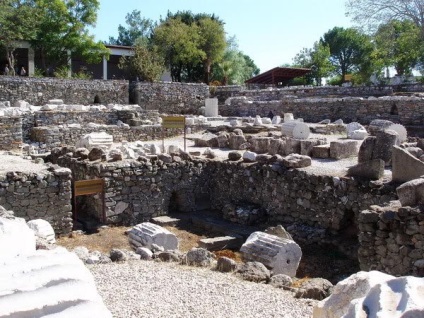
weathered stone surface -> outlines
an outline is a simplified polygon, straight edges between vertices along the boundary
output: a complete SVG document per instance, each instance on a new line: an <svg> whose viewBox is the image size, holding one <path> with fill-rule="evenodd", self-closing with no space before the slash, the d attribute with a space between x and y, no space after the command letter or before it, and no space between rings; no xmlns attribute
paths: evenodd
<svg viewBox="0 0 424 318"><path fill-rule="evenodd" d="M203 248L194 248L187 252L185 259L185 263L188 265L193 266L207 267L212 265L215 259L214 254Z"/></svg>
<svg viewBox="0 0 424 318"><path fill-rule="evenodd" d="M392 153L392 180L396 182L406 182L411 180L416 179L424 175L424 163L409 153L405 150L397 146L393 146Z"/></svg>
<svg viewBox="0 0 424 318"><path fill-rule="evenodd" d="M268 152L270 145L270 140L273 138L267 137L255 137L250 140L251 147L250 150L258 154L263 154Z"/></svg>
<svg viewBox="0 0 424 318"><path fill-rule="evenodd" d="M92 148L88 155L88 159L91 161L101 160L101 159L105 157L105 152L100 148Z"/></svg>
<svg viewBox="0 0 424 318"><path fill-rule="evenodd" d="M368 273L362 272L353 275L335 286L333 293L330 297L320 302L314 309L313 318L360 317L399 317L420 317L424 315L424 308L422 301L424 294L422 287L424 279L409 276L397 278L393 276L383 274L379 272L373 271Z"/></svg>
<svg viewBox="0 0 424 318"><path fill-rule="evenodd" d="M285 239L262 232L253 232L243 245L240 250L243 256L243 259L247 261L258 261L262 263L271 270L275 274L285 274L291 277L295 276L302 254L302 252L298 244L291 240Z"/></svg>
<svg viewBox="0 0 424 318"><path fill-rule="evenodd" d="M0 217L0 260L4 260L10 258L20 255L29 255L35 252L36 244L35 235L33 231L29 228L24 219L10 216L9 218Z"/></svg>
<svg viewBox="0 0 424 318"><path fill-rule="evenodd" d="M101 131L103 132L95 132L88 134L84 136L76 143L76 147L79 148L85 148L89 150L91 150L94 148L109 149L111 146L113 142L113 136L110 135L105 132Z"/></svg>
<svg viewBox="0 0 424 318"><path fill-rule="evenodd" d="M383 131L388 127L394 124L392 123L394 122L387 120L379 119L375 119L371 121L368 127L368 129L371 135L375 136L378 133Z"/></svg>
<svg viewBox="0 0 424 318"><path fill-rule="evenodd" d="M379 159L373 157L373 153L377 138L378 137L372 136L368 136L362 143L359 150L358 155L358 163L369 161L373 159Z"/></svg>
<svg viewBox="0 0 424 318"><path fill-rule="evenodd" d="M349 168L347 174L350 176L355 176L367 178L375 180L377 180L384 176L384 166L385 164L383 160L379 159L375 159L373 160L361 162L356 165Z"/></svg>
<svg viewBox="0 0 424 318"><path fill-rule="evenodd" d="M322 278L313 278L303 282L302 283L297 290L295 294L295 298L308 298L318 300L322 300L330 296L333 289L333 284L327 280Z"/></svg>
<svg viewBox="0 0 424 318"><path fill-rule="evenodd" d="M243 154L243 160L246 162L255 162L256 160L256 158L257 154L253 152L249 151L245 151Z"/></svg>
<svg viewBox="0 0 424 318"><path fill-rule="evenodd" d="M269 284L273 286L273 287L285 289L291 286L293 282L291 277L287 275L281 274L276 274L278 275L273 275L270 279L270 280Z"/></svg>
<svg viewBox="0 0 424 318"><path fill-rule="evenodd" d="M219 257L217 263L217 270L221 272L232 272L236 270L237 268L237 262L227 257Z"/></svg>
<svg viewBox="0 0 424 318"><path fill-rule="evenodd" d="M161 216L153 218L152 218L151 222L158 225L163 226L175 226L180 220L181 219L171 217L169 216Z"/></svg>
<svg viewBox="0 0 424 318"><path fill-rule="evenodd" d="M396 190L400 203L404 206L415 206L419 204L424 204L424 178L419 178L407 182L398 187Z"/></svg>
<svg viewBox="0 0 424 318"><path fill-rule="evenodd" d="M33 230L36 236L46 240L48 243L53 244L56 242L55 238L55 234L54 230L50 224L50 223L45 220L39 219L35 219L37 220L31 220L27 222L28 227Z"/></svg>
<svg viewBox="0 0 424 318"><path fill-rule="evenodd" d="M153 256L153 252L149 249L145 247L139 247L136 249L136 253L139 255L140 255L141 260L151 260Z"/></svg>
<svg viewBox="0 0 424 318"><path fill-rule="evenodd" d="M296 154L292 154L287 156L282 159L282 163L285 167L290 168L301 168L310 166L312 161L311 162L311 157L302 155Z"/></svg>
<svg viewBox="0 0 424 318"><path fill-rule="evenodd" d="M417 147L408 147L404 149L408 150L407 151L415 157L419 159L424 153L424 152L421 148Z"/></svg>
<svg viewBox="0 0 424 318"><path fill-rule="evenodd" d="M231 161L236 161L240 160L242 156L239 152L235 151L230 151L228 155L228 159Z"/></svg>
<svg viewBox="0 0 424 318"><path fill-rule="evenodd" d="M110 252L110 259L114 262L123 262L127 261L128 258L125 252L119 249L112 249Z"/></svg>
<svg viewBox="0 0 424 318"><path fill-rule="evenodd" d="M28 317L38 317L42 313L64 317L112 317L98 293L91 273L76 256L62 248L58 248L50 251L40 250L30 255L22 255L9 259L5 259L0 255L0 302L0 317L16 317L24 315ZM4 249L0 249L1 254Z"/></svg>
<svg viewBox="0 0 424 318"><path fill-rule="evenodd" d="M313 152L313 149L315 146L322 145L326 144L326 140L318 139L310 139L308 140L301 140L300 145L300 154L302 155L311 156Z"/></svg>
<svg viewBox="0 0 424 318"><path fill-rule="evenodd" d="M347 133L347 137L351 139L360 140L361 140L365 139L368 134L364 126L363 126L357 122L350 122L346 127Z"/></svg>
<svg viewBox="0 0 424 318"><path fill-rule="evenodd" d="M375 159L381 159L385 161L385 165L387 166L391 165L392 159L392 150L394 146L398 144L398 134L393 131L388 130L386 131L376 133L376 141L373 149L373 153L372 158Z"/></svg>
<svg viewBox="0 0 424 318"><path fill-rule="evenodd" d="M237 235L227 235L229 236L224 236L209 238L200 239L198 245L201 248L208 249L206 250L213 251L227 249L238 249L243 243L243 238Z"/></svg>
<svg viewBox="0 0 424 318"><path fill-rule="evenodd" d="M168 250L170 251L164 251L157 253L156 257L162 261L165 262L180 262L182 257L182 256L178 251L172 250Z"/></svg>
<svg viewBox="0 0 424 318"><path fill-rule="evenodd" d="M266 268L264 264L261 263L256 261L251 261L253 262L248 262L238 266L236 273L243 279L249 281L260 283L261 282L268 282L270 278L270 271Z"/></svg>
<svg viewBox="0 0 424 318"><path fill-rule="evenodd" d="M172 233L165 229L155 224L149 222L145 222L135 226L130 230L128 235L130 244L135 248L142 247L152 248L152 244L154 244L164 248L166 250L174 250L178 249L178 240L176 236Z"/></svg>
<svg viewBox="0 0 424 318"><path fill-rule="evenodd" d="M314 146L312 150L312 157L315 158L330 158L330 146L328 145L322 145L318 146Z"/></svg>
<svg viewBox="0 0 424 318"><path fill-rule="evenodd" d="M357 155L358 153L358 143L355 141L334 141L330 143L330 157L336 159L340 159L352 157Z"/></svg>
<svg viewBox="0 0 424 318"><path fill-rule="evenodd" d="M264 230L265 233L279 237L283 239L293 240L292 236L290 235L282 225L278 225L274 227L270 227Z"/></svg>

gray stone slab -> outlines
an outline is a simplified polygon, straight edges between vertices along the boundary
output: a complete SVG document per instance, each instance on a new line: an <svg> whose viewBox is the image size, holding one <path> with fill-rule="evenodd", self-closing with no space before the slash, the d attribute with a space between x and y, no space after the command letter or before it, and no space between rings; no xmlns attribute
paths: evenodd
<svg viewBox="0 0 424 318"><path fill-rule="evenodd" d="M208 250L213 251L227 249L237 249L241 247L244 242L243 238L242 237L237 235L232 235L234 236L225 236L202 239L201 239L198 244L200 248L204 248Z"/></svg>
<svg viewBox="0 0 424 318"><path fill-rule="evenodd" d="M175 226L180 220L180 219L167 216L160 216L158 217L152 218L151 221L153 223L162 226Z"/></svg>

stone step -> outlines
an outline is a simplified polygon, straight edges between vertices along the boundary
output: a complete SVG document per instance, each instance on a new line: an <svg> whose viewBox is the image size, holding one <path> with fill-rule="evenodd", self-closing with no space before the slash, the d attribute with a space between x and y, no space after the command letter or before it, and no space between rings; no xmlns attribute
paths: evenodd
<svg viewBox="0 0 424 318"><path fill-rule="evenodd" d="M242 245L244 243L244 239L241 236L235 235L224 236L202 239L199 241L198 245L200 248L204 248L210 251L214 251L226 249L239 249Z"/></svg>
<svg viewBox="0 0 424 318"><path fill-rule="evenodd" d="M167 216L160 216L151 219L151 223L153 223L162 226L175 226L180 220L180 219Z"/></svg>

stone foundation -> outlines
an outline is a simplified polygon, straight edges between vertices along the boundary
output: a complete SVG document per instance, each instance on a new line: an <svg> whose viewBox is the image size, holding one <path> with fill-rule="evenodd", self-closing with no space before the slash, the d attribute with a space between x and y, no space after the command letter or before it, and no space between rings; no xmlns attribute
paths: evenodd
<svg viewBox="0 0 424 318"><path fill-rule="evenodd" d="M54 229L56 234L68 234L72 229L72 214L71 199L72 195L71 184L71 170L63 168L57 168L50 171L44 170L34 173L9 172L0 174L0 205L6 209L14 211L15 216L24 218L27 221L40 218L49 222Z"/></svg>
<svg viewBox="0 0 424 318"><path fill-rule="evenodd" d="M359 216L359 237L360 247L358 253L361 269L366 271L377 270L398 276L417 274L413 264L419 260L424 260L424 214L421 207L401 207L397 205L384 208L375 206L361 212Z"/></svg>
<svg viewBox="0 0 424 318"><path fill-rule="evenodd" d="M129 85L127 81L111 80L106 81L102 80L79 80L50 78L12 77L3 75L0 79L0 101L10 101L12 105L19 100L24 100L28 102L32 105L43 105L52 99L62 99L67 104L81 104L85 105L94 104L97 95L99 103L104 104L114 103L119 104L128 104L129 100Z"/></svg>
<svg viewBox="0 0 424 318"><path fill-rule="evenodd" d="M21 117L0 117L0 150L4 150L8 151L13 150L19 150L23 142L23 134L22 132L23 122Z"/></svg>

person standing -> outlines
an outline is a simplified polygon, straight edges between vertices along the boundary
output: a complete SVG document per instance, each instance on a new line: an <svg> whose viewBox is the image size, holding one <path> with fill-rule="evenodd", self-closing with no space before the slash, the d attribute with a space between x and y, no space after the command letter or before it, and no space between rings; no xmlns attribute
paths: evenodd
<svg viewBox="0 0 424 318"><path fill-rule="evenodd" d="M20 76L26 76L26 71L24 67L22 66L21 70L20 71Z"/></svg>

